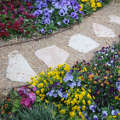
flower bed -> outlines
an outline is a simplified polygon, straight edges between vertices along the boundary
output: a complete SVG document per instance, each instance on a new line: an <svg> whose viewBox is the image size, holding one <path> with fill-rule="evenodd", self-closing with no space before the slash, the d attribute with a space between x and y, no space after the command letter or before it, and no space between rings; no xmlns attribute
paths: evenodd
<svg viewBox="0 0 120 120"><path fill-rule="evenodd" d="M110 47L102 48L101 50L96 52L96 54L94 58L89 64L84 61L79 63L77 62L72 68L66 64L62 65L58 65L56 69L49 68L46 72L42 72L36 76L31 78L31 82L26 86L21 86L23 87L13 89L10 93L7 99L1 105L0 114L1 119L6 120L12 119L13 120L36 120L40 118L43 120L100 120L120 120L120 43Z"/></svg>
<svg viewBox="0 0 120 120"><path fill-rule="evenodd" d="M92 13L98 9L104 6L105 2L102 0L96 1L98 0L8 0L4 1L0 1L0 37L4 39L9 38L13 36L17 36L21 35L25 37L30 36L35 32L37 32L41 34L49 34L57 30L62 27L63 28L75 23L76 22L81 22L81 20L84 15L88 15ZM111 0L106 0L109 1ZM31 30L32 28L32 32Z"/></svg>

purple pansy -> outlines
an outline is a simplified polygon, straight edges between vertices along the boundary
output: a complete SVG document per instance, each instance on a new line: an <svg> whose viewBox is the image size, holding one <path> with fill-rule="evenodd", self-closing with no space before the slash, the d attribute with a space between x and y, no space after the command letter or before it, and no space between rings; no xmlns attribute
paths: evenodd
<svg viewBox="0 0 120 120"><path fill-rule="evenodd" d="M73 74L72 76L71 72L67 72L69 73L66 73L65 78L62 80L65 82L69 81L73 81Z"/></svg>
<svg viewBox="0 0 120 120"><path fill-rule="evenodd" d="M93 120L98 120L98 119L97 115L94 115L93 118Z"/></svg>
<svg viewBox="0 0 120 120"><path fill-rule="evenodd" d="M108 115L107 111L102 111L102 115L103 117L107 117Z"/></svg>

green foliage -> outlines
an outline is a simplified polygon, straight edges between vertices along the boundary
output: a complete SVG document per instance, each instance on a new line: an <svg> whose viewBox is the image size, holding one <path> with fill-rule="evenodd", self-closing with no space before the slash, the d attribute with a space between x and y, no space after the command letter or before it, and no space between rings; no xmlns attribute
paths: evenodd
<svg viewBox="0 0 120 120"><path fill-rule="evenodd" d="M55 120L52 110L53 110L52 107L43 105L38 105L36 106L35 106L29 109L24 109L21 111L19 111L13 119L14 120Z"/></svg>

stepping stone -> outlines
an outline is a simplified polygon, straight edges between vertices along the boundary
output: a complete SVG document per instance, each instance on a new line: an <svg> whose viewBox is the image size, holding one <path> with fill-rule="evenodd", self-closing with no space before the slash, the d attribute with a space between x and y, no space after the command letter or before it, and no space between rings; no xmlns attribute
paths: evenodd
<svg viewBox="0 0 120 120"><path fill-rule="evenodd" d="M120 25L120 17L119 17L115 15L110 15L109 18L110 18L110 22L112 22Z"/></svg>
<svg viewBox="0 0 120 120"><path fill-rule="evenodd" d="M86 53L89 52L89 51L94 49L98 47L99 45L97 42L90 38L86 36L79 34L75 34L77 35L73 35L70 40L69 42L69 46L76 50L80 52Z"/></svg>
<svg viewBox="0 0 120 120"><path fill-rule="evenodd" d="M8 56L8 65L6 73L6 76L9 80L14 81L21 82L25 82L30 81L30 77L33 76L37 75L36 74L32 69L25 58L17 51L15 51L11 52Z"/></svg>
<svg viewBox="0 0 120 120"><path fill-rule="evenodd" d="M64 50L59 48L54 45L49 47L41 49L40 49L35 52L35 55L40 59L46 64L47 64L48 67L55 67L59 64L64 64L64 63L67 59L69 55L69 53L65 51Z"/></svg>
<svg viewBox="0 0 120 120"><path fill-rule="evenodd" d="M114 32L112 31L113 30L103 25L95 23L93 23L93 29L97 37L112 37L112 38L116 36Z"/></svg>

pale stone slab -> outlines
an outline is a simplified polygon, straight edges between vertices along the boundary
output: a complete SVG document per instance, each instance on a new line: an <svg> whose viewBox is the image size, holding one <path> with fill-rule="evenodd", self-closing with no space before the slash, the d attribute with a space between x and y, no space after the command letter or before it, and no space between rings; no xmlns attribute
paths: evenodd
<svg viewBox="0 0 120 120"><path fill-rule="evenodd" d="M112 22L120 25L120 17L119 17L115 15L110 15L109 18L110 18L110 22Z"/></svg>
<svg viewBox="0 0 120 120"><path fill-rule="evenodd" d="M90 38L80 34L75 34L77 35L73 35L70 40L69 42L69 46L76 50L80 52L86 53L89 52L89 51L94 49L98 47L99 45L97 42Z"/></svg>
<svg viewBox="0 0 120 120"><path fill-rule="evenodd" d="M97 37L110 37L114 38L116 36L114 32L112 31L113 30L103 25L95 23L93 23L93 29Z"/></svg>
<svg viewBox="0 0 120 120"><path fill-rule="evenodd" d="M14 81L21 82L25 82L30 81L30 77L33 76L37 75L36 74L32 69L25 58L17 51L15 51L11 52L8 56L8 65L6 73L6 76L9 80Z"/></svg>
<svg viewBox="0 0 120 120"><path fill-rule="evenodd" d="M64 63L67 59L69 55L69 53L65 51L64 50L57 47L57 46L54 45L52 46L37 50L35 53L36 56L40 59L46 64L47 64L48 67L53 66L51 67L55 67L59 64L64 64Z"/></svg>

